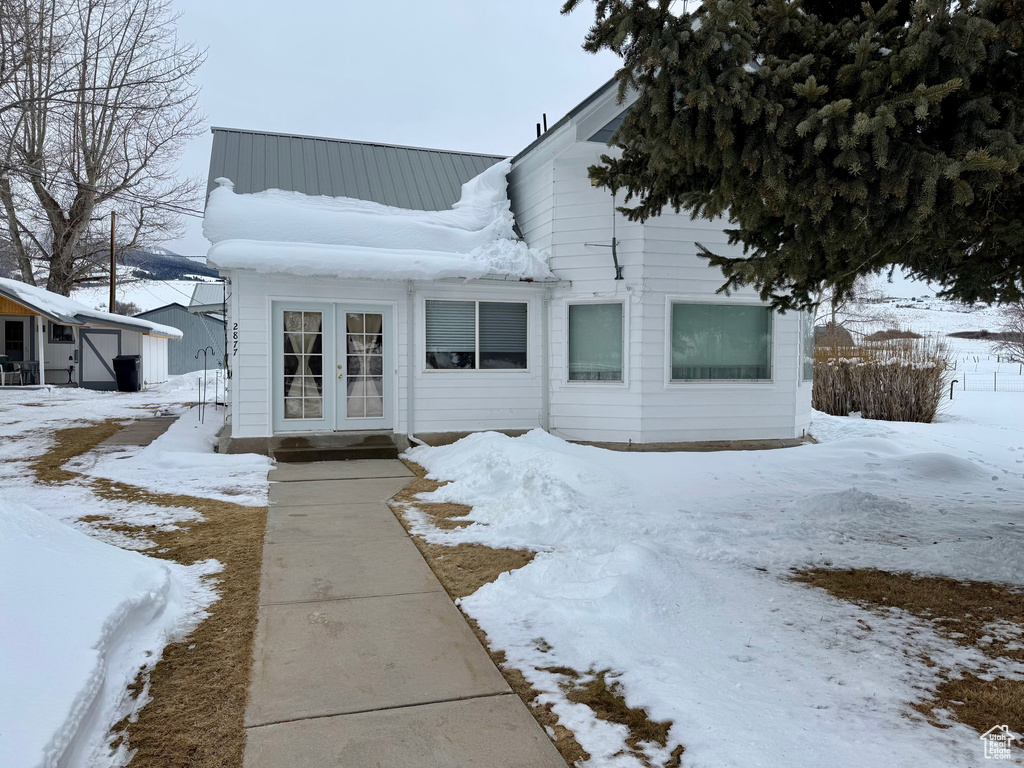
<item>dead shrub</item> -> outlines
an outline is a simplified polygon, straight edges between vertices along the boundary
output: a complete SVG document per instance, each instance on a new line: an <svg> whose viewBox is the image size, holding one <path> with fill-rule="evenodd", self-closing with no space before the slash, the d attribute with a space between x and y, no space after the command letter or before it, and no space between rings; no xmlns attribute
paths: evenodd
<svg viewBox="0 0 1024 768"><path fill-rule="evenodd" d="M924 338L922 335L912 331L894 328L875 332L865 337L863 341L870 342L876 342L887 341L895 339L919 339Z"/></svg>
<svg viewBox="0 0 1024 768"><path fill-rule="evenodd" d="M950 365L949 347L940 339L907 339L899 338L868 345L841 347L816 347L812 401L815 409L834 415L846 416L853 412L860 412L863 418L898 421L932 422L942 401L946 385L946 373Z"/></svg>

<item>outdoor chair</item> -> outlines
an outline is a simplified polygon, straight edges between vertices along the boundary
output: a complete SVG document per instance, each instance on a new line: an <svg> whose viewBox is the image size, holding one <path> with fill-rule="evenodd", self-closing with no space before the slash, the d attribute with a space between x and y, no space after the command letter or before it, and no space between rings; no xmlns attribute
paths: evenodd
<svg viewBox="0 0 1024 768"><path fill-rule="evenodd" d="M16 383L19 385L23 385L22 374L22 366L18 363L5 363L0 365L0 385L5 386Z"/></svg>

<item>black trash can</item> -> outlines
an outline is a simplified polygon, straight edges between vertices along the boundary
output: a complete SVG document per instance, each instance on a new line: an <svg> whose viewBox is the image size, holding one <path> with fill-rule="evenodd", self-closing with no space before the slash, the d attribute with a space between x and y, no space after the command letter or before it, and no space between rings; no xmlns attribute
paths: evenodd
<svg viewBox="0 0 1024 768"><path fill-rule="evenodd" d="M142 390L141 363L141 355L120 355L113 358L113 363L118 392L135 392Z"/></svg>

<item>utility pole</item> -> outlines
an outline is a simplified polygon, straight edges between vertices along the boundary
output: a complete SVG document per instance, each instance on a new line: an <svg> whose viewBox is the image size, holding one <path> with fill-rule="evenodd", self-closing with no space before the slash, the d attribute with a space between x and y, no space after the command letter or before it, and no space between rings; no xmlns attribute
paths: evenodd
<svg viewBox="0 0 1024 768"><path fill-rule="evenodd" d="M111 314L115 312L115 296L116 276L115 253L115 224L116 212L112 210L111 215L110 240L110 268L109 299L108 310Z"/></svg>

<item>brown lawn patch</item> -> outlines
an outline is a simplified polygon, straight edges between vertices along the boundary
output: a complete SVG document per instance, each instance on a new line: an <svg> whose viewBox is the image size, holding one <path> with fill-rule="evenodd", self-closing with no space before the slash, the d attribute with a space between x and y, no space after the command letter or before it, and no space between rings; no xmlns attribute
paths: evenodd
<svg viewBox="0 0 1024 768"><path fill-rule="evenodd" d="M464 519L472 508L463 504L423 502L417 499L418 494L434 491L444 484L426 478L426 469L412 462L404 461L417 477L391 499L392 509L449 595L454 599L470 595L505 572L521 568L533 560L535 553L526 550L496 549L477 544L464 543L451 546L430 543L411 532L410 525L402 513L407 506L414 506L423 513L439 528L450 529L470 525L470 521ZM609 681L610 671L592 672L587 677L563 667L566 682L563 686L569 700L588 705L599 718L626 725L631 733L626 743L630 753L652 768L640 745L646 741L666 747L671 720L661 723L651 721L645 710L626 706L617 681ZM470 626L512 689L528 707L537 721L545 730L568 765L574 766L591 758L570 730L561 725L550 704L538 704L539 693L526 679L522 672L508 664L505 652L492 650L485 634L474 619L464 615ZM660 768L679 768L683 749L681 745L674 749L670 761ZM543 639L537 638L537 647L544 653L552 649Z"/></svg>
<svg viewBox="0 0 1024 768"><path fill-rule="evenodd" d="M668 747L668 735L673 721L653 721L645 709L628 706L622 693L620 684L610 670L590 671L585 674L565 667L553 667L546 670L567 678L562 685L568 700L588 706L599 719L626 726L629 731L626 744L632 756L649 768L654 768L643 748L643 744L652 743L664 748ZM657 768L679 768L684 749L682 745L676 745L669 760Z"/></svg>
<svg viewBox="0 0 1024 768"><path fill-rule="evenodd" d="M224 567L216 577L219 600L209 608L210 616L182 641L165 647L162 659L148 675L150 701L138 714L136 722L123 721L114 728L136 753L131 763L133 768L186 768L241 767L245 741L244 721L256 618L266 509L188 496L156 494L124 483L88 478L61 468L62 463L87 451L121 428L111 421L57 431L55 449L32 464L40 481L50 483L84 480L101 498L169 507L189 507L201 513L203 520L180 522L178 530L162 531L152 526L132 526L91 515L90 523L153 541L154 546L145 554L185 564L216 558ZM137 694L146 683L141 674L132 691Z"/></svg>
<svg viewBox="0 0 1024 768"><path fill-rule="evenodd" d="M906 573L893 573L870 569L832 570L816 568L796 572L794 579L826 590L836 597L874 609L899 608L927 621L937 632L961 645L975 648L989 657L1024 663L1024 591L988 582L964 582L942 577L921 577ZM1006 724L1019 733L1024 727L1024 681L1008 679L985 680L970 671L955 676L943 670L944 679L938 687L934 699L916 704L914 708L935 723L935 710L947 710L958 720L983 733L995 724Z"/></svg>

